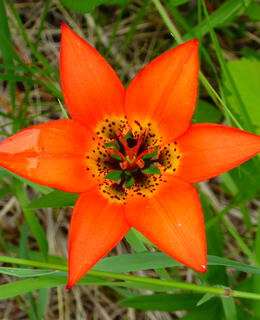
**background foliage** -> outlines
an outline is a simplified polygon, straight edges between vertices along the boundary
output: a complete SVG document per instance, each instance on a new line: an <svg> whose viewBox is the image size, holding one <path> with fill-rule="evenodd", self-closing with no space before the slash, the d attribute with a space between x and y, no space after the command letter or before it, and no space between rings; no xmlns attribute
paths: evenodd
<svg viewBox="0 0 260 320"><path fill-rule="evenodd" d="M220 177L198 184L205 215L209 256L209 270L204 276L184 267L156 249L136 231L131 230L124 241L106 258L99 262L91 273L86 277L70 292L65 292L66 275L67 235L71 210L77 196L36 185L1 168L0 175L0 248L1 254L0 319L179 319L191 320L208 318L213 320L260 319L260 252L259 197L260 165L257 157ZM125 84L146 64L161 53L173 46L195 37L200 41L201 72L200 77L200 95L193 121L223 123L260 134L259 86L260 80L259 28L260 4L253 0L200 0L196 1L180 0L127 0L90 0L86 1L64 0L30 1L0 0L0 81L0 134L4 138L26 126L64 117L60 104L62 97L59 82L58 62L59 56L60 24L64 20L78 33L89 40L109 61Z"/></svg>

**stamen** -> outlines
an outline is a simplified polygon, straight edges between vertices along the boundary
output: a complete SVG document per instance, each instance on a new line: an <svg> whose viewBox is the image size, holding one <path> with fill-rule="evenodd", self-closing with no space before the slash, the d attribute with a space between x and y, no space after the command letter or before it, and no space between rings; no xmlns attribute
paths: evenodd
<svg viewBox="0 0 260 320"><path fill-rule="evenodd" d="M122 170L126 170L128 168L129 164L130 163L126 160L124 161L119 163L120 167Z"/></svg>
<svg viewBox="0 0 260 320"><path fill-rule="evenodd" d="M135 163L140 169L144 168L145 164L145 163L143 159L139 159L135 161Z"/></svg>
<svg viewBox="0 0 260 320"><path fill-rule="evenodd" d="M153 147L147 147L149 148L140 154L138 156L136 161L142 158L143 158L144 155L149 154L153 154L155 151L156 150L155 147L151 146Z"/></svg>
<svg viewBox="0 0 260 320"><path fill-rule="evenodd" d="M112 157L114 153L115 154L118 155L121 159L126 161L125 157L121 152L117 151L116 151L113 149L108 149L108 152Z"/></svg>

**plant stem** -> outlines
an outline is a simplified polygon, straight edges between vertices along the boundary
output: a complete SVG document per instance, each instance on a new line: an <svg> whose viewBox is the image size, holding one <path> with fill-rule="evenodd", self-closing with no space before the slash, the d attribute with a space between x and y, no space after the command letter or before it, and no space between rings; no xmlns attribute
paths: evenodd
<svg viewBox="0 0 260 320"><path fill-rule="evenodd" d="M179 282L164 280L156 279L145 277L141 277L130 275L94 270L88 271L88 275L97 276L95 277L114 279L134 282L146 284L155 285L162 287L166 287L170 289L179 289L198 292L205 293L211 293L216 295L225 296L229 296L256 300L260 300L260 294L249 292L239 291L233 290L229 288L222 288L206 286L199 285L188 283ZM7 263L30 266L34 267L45 268L54 270L67 271L67 266L63 265L52 264L44 262L33 261L24 259L15 258L3 256L0 256L0 262Z"/></svg>

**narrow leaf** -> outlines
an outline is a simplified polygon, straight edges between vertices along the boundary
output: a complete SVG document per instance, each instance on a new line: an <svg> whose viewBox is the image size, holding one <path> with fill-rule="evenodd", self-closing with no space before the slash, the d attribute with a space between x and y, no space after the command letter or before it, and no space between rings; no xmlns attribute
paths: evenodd
<svg viewBox="0 0 260 320"><path fill-rule="evenodd" d="M60 191L59 190L55 190L40 198L36 199L29 204L28 204L27 208L33 209L44 208L52 208L65 207L74 206L78 196L78 194L74 194Z"/></svg>
<svg viewBox="0 0 260 320"><path fill-rule="evenodd" d="M143 169L142 172L143 173L147 175L155 175L153 174L159 175L161 174L160 170L156 167L151 167L149 168Z"/></svg>
<svg viewBox="0 0 260 320"><path fill-rule="evenodd" d="M134 297L129 298L119 301L119 303L121 306L134 308L145 311L147 310L170 311L185 310L195 308L197 301L201 298L201 294L153 294L151 295L141 295Z"/></svg>
<svg viewBox="0 0 260 320"><path fill-rule="evenodd" d="M118 181L120 179L123 172L124 171L118 170L113 170L109 172L104 178L105 179L113 180L114 181Z"/></svg>

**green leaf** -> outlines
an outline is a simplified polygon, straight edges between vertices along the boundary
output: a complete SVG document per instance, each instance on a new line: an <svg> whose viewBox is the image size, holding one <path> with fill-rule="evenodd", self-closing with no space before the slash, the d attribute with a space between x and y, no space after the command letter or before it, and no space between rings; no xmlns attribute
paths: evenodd
<svg viewBox="0 0 260 320"><path fill-rule="evenodd" d="M154 175L159 175L161 174L160 170L156 167L152 167L144 169L143 168L142 173L143 173L147 175L152 175L156 174Z"/></svg>
<svg viewBox="0 0 260 320"><path fill-rule="evenodd" d="M109 143L104 143L104 146L107 147L112 147L116 150L118 151L119 149L118 145L116 143L112 142L107 142Z"/></svg>
<svg viewBox="0 0 260 320"><path fill-rule="evenodd" d="M220 27L230 22L240 15L245 12L247 8L254 0L245 0L241 1L235 0L227 0L220 6L209 16L210 22L210 27L206 18L205 20L204 20L192 29L192 31L186 35L185 35L184 39L187 40L194 38L194 35L199 38L201 38L210 31L210 28Z"/></svg>
<svg viewBox="0 0 260 320"><path fill-rule="evenodd" d="M14 48L12 44L12 39L11 34L8 23L8 19L5 8L4 1L0 1L0 51L1 49L4 64L4 68L7 70L10 67L14 67L13 58L14 52ZM16 95L15 88L16 84L13 80L9 80L9 91L11 106L14 107L15 105Z"/></svg>
<svg viewBox="0 0 260 320"><path fill-rule="evenodd" d="M120 161L121 160L122 160L121 156L117 154L111 154L111 157L115 158L115 159Z"/></svg>
<svg viewBox="0 0 260 320"><path fill-rule="evenodd" d="M128 180L127 180L125 184L128 189L130 189L134 186L135 182L133 177L131 175Z"/></svg>
<svg viewBox="0 0 260 320"><path fill-rule="evenodd" d="M124 171L118 170L113 170L109 172L104 178L105 179L113 180L114 181L118 181L120 179L123 172Z"/></svg>
<svg viewBox="0 0 260 320"><path fill-rule="evenodd" d="M168 0L167 3L168 1L168 5L171 9L171 7L176 7L184 4L190 1L188 0Z"/></svg>
<svg viewBox="0 0 260 320"><path fill-rule="evenodd" d="M181 266L181 264L164 253L162 252L155 252L151 253L145 253L127 254L105 258L100 261L95 265L94 269L102 271L121 273L126 272L132 272L142 270L154 269L172 267ZM208 258L208 265L217 265L234 268L234 269L248 273L260 275L260 268L253 267L239 262L220 257L209 255Z"/></svg>
<svg viewBox="0 0 260 320"><path fill-rule="evenodd" d="M222 307L220 301L220 299L216 298L214 298L202 305L194 309L182 318L182 320L201 320L206 318L208 320L223 320L223 312Z"/></svg>
<svg viewBox="0 0 260 320"><path fill-rule="evenodd" d="M223 307L224 312L226 319L231 320L236 320L237 318L237 316L236 305L233 297L229 296L230 297L221 297L221 299Z"/></svg>
<svg viewBox="0 0 260 320"><path fill-rule="evenodd" d="M247 112L249 117L255 128L256 133L260 134L260 118L259 105L256 101L260 101L260 93L259 89L260 77L260 60L253 58L252 59L242 58L243 59L228 62L227 66L230 73L243 103L246 107ZM235 94L232 87L230 83L224 79L223 79L225 90L224 90L228 104L230 105L232 110L238 117L241 123L243 123L243 114L239 107Z"/></svg>
<svg viewBox="0 0 260 320"><path fill-rule="evenodd" d="M27 208L28 202L28 198L25 191L24 187L22 183L16 179L13 179L13 186L15 194L20 203L27 222L33 235L34 236L41 251L45 259L46 257L47 259L48 249L48 241L44 230L37 216L32 210Z"/></svg>
<svg viewBox="0 0 260 320"><path fill-rule="evenodd" d="M40 185L39 185L28 180L6 169L2 167L0 167L0 174L5 173L8 175L12 177L12 176L16 178L16 179L21 181L27 185L28 185L37 190L45 194L46 194L52 191L53 189L51 188Z"/></svg>
<svg viewBox="0 0 260 320"><path fill-rule="evenodd" d="M145 253L127 254L105 258L100 261L95 265L94 269L99 270L105 270L108 272L114 272L118 273L131 272L141 270L154 269L167 267L178 266L182 265L175 260L165 254L161 252L157 252L155 253Z"/></svg>
<svg viewBox="0 0 260 320"><path fill-rule="evenodd" d="M198 123L218 123L221 119L222 115L220 111L215 107L211 104L205 101L201 100L199 100L193 117L193 122Z"/></svg>
<svg viewBox="0 0 260 320"><path fill-rule="evenodd" d="M197 302L196 306L199 306L205 303L210 300L217 295L211 293L207 293L203 295L201 299Z"/></svg>
<svg viewBox="0 0 260 320"><path fill-rule="evenodd" d="M133 135L130 130L124 137L125 140L133 138Z"/></svg>
<svg viewBox="0 0 260 320"><path fill-rule="evenodd" d="M58 190L54 190L46 195L31 202L31 203L26 207L31 209L48 208L56 208L63 207L74 206L75 203L79 195L60 191Z"/></svg>
<svg viewBox="0 0 260 320"><path fill-rule="evenodd" d="M258 193L260 189L259 180L260 179L259 174L252 159L236 168L230 171L225 173L220 176L220 180L223 181L223 185L227 188L230 193L235 196L238 204L244 201L248 201L252 199ZM246 188L243 186L247 186Z"/></svg>
<svg viewBox="0 0 260 320"><path fill-rule="evenodd" d="M0 73L0 79L3 80L7 80L23 82L28 82L32 84L34 84L34 81L30 78L26 77L13 74L6 73L2 73L1 75Z"/></svg>
<svg viewBox="0 0 260 320"><path fill-rule="evenodd" d="M255 21L259 21L260 19L260 7L259 3L255 2L253 2L247 9L247 11L246 11L250 19Z"/></svg>
<svg viewBox="0 0 260 320"><path fill-rule="evenodd" d="M114 4L124 5L130 2L132 0L83 0L85 1L79 0L60 0L61 3L67 8L79 13L88 13L94 10L97 6L105 4L110 5L116 5Z"/></svg>
<svg viewBox="0 0 260 320"><path fill-rule="evenodd" d="M195 307L197 302L202 296L199 294L153 294L151 295L141 295L121 300L119 303L121 306L135 308L141 310L173 311L191 309Z"/></svg>
<svg viewBox="0 0 260 320"><path fill-rule="evenodd" d="M12 276L23 278L30 277L36 277L50 275L54 275L58 273L59 271L54 270L34 269L16 268L6 267L0 267L0 273L5 274Z"/></svg>
<svg viewBox="0 0 260 320"><path fill-rule="evenodd" d="M60 286L64 286L67 281L67 276L45 276L31 279L25 279L2 285L0 285L0 300L6 299L41 289L46 288L54 288ZM112 286L110 287L116 286L129 288L133 288L146 290L161 291L167 291L170 289L163 286L152 284L146 284L131 282L122 282L120 281L114 282L102 280L98 278L87 276L79 281L77 284L78 285Z"/></svg>
<svg viewBox="0 0 260 320"><path fill-rule="evenodd" d="M244 264L239 262L216 256L209 255L208 258L208 264L211 265L221 265L227 267L231 267L240 271L242 271L247 273L258 274L260 275L260 268L253 267L249 265Z"/></svg>
<svg viewBox="0 0 260 320"><path fill-rule="evenodd" d="M135 229L131 228L125 237L127 241L134 250L139 253L143 252L147 252L147 250L142 241L138 238L137 231Z"/></svg>

